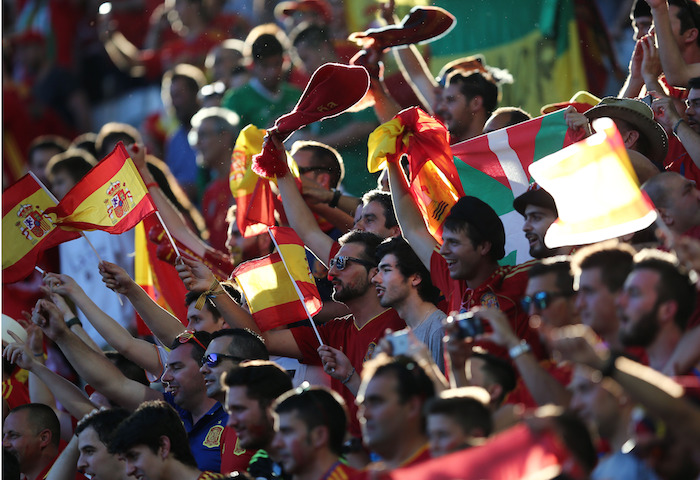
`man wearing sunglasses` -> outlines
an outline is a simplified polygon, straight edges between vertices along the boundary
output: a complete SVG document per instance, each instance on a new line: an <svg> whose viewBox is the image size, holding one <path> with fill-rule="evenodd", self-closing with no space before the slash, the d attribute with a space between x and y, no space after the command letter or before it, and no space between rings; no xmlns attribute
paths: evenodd
<svg viewBox="0 0 700 480"><path fill-rule="evenodd" d="M226 393L222 386L221 379L223 374L244 360L269 360L269 355L261 337L250 330L242 329L224 329L214 333L205 353L202 358L200 371L203 376L208 397L224 405ZM245 471L251 458L256 451L243 448L239 445L238 437L234 429L226 427L221 436L221 472L226 474L236 471Z"/></svg>
<svg viewBox="0 0 700 480"><path fill-rule="evenodd" d="M200 469L218 472L221 464L220 440L226 421L226 413L216 400L208 398L203 376L199 373L200 363L210 339L209 333L186 331L179 335L170 347L168 361L161 379L164 386L164 394L126 377L103 355L93 350L68 328L59 309L50 301L40 299L33 313L33 321L41 327L45 334L57 344L80 377L114 403L134 411L142 402L150 400L164 400L175 408L186 429L190 447Z"/></svg>

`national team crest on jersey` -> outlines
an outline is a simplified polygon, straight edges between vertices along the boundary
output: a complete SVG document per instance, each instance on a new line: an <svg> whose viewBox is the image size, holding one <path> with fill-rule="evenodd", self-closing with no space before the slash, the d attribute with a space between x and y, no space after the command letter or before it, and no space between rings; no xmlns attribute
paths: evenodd
<svg viewBox="0 0 700 480"><path fill-rule="evenodd" d="M368 347L367 351L364 357L363 362L365 362L373 358L375 349L377 345L376 342L371 342Z"/></svg>
<svg viewBox="0 0 700 480"><path fill-rule="evenodd" d="M115 182L110 184L107 194L109 195L109 199L105 200L109 217L113 224L116 224L135 204L131 193L127 186L118 180Z"/></svg>
<svg viewBox="0 0 700 480"><path fill-rule="evenodd" d="M204 440L202 445L208 448L212 448L220 446L220 442L224 427L220 425L216 425L211 427Z"/></svg>
<svg viewBox="0 0 700 480"><path fill-rule="evenodd" d="M22 204L16 213L20 220L15 224L20 230L23 235L34 244L42 237L54 227L49 216L43 213L38 205L36 206L29 204Z"/></svg>
<svg viewBox="0 0 700 480"><path fill-rule="evenodd" d="M480 301L481 306L488 308L499 308L499 304L497 296L491 292L487 292L482 295Z"/></svg>

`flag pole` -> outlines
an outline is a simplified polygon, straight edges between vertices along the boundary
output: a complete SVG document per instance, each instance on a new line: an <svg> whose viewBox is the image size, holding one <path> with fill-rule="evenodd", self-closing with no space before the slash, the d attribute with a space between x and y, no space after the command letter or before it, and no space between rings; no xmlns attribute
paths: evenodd
<svg viewBox="0 0 700 480"><path fill-rule="evenodd" d="M40 273L40 274L45 275L46 272L38 266L35 265L34 269Z"/></svg>
<svg viewBox="0 0 700 480"><path fill-rule="evenodd" d="M167 236L170 241L176 255L176 258L181 256L180 252L177 246L175 241L172 236L162 218L159 211L156 208L155 213L163 228Z"/></svg>
<svg viewBox="0 0 700 480"><path fill-rule="evenodd" d="M306 314L308 319L309 319L314 332L321 346L325 345L324 344L317 329L317 327L311 316L309 311L307 307L303 296L294 278L291 274L277 242L271 230L268 226L268 232L279 254L280 258L287 273L291 280L297 294L301 302Z"/></svg>
<svg viewBox="0 0 700 480"><path fill-rule="evenodd" d="M50 190L38 179L34 173L30 171L29 173L32 177L50 197L58 205L58 200ZM102 263L103 261L98 252L92 243L87 237L84 232L85 231L80 231L80 234L85 240L89 245L97 257L99 262ZM121 300L121 295L117 293L118 300L121 306L124 306L122 298Z"/></svg>

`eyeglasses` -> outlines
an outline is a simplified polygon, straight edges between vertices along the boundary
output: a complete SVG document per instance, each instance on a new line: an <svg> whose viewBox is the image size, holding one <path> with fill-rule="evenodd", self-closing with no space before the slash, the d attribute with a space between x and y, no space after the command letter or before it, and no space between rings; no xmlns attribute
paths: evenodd
<svg viewBox="0 0 700 480"><path fill-rule="evenodd" d="M195 336L195 332L191 330L185 330L180 334L176 337L177 341L181 344L185 344L192 340L197 344L203 349L206 350L206 346Z"/></svg>
<svg viewBox="0 0 700 480"><path fill-rule="evenodd" d="M687 108L692 108L697 110L700 109L700 96L699 98L689 99L685 99L685 104Z"/></svg>
<svg viewBox="0 0 700 480"><path fill-rule="evenodd" d="M298 167L299 174L302 175L309 172L314 171L328 171L328 168L319 166L310 166L308 167Z"/></svg>
<svg viewBox="0 0 700 480"><path fill-rule="evenodd" d="M570 293L540 291L531 296L526 296L521 300L521 304L525 312L530 310L531 305L534 304L537 309L542 310L546 309L556 298L563 297L567 297L571 295Z"/></svg>
<svg viewBox="0 0 700 480"><path fill-rule="evenodd" d="M371 262L353 257L339 255L329 261L329 269L334 267L340 271L344 270L348 262L354 262L362 265L368 268L373 268L377 265Z"/></svg>
<svg viewBox="0 0 700 480"><path fill-rule="evenodd" d="M245 360L245 359L235 356L225 354L213 353L202 356L201 364L208 366L206 367L213 368L217 366L225 359L229 359L235 362L239 363Z"/></svg>

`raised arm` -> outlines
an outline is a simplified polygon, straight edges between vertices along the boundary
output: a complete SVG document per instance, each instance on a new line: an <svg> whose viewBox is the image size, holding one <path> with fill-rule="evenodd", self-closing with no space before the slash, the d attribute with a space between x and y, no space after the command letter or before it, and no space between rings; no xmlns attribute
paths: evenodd
<svg viewBox="0 0 700 480"><path fill-rule="evenodd" d="M696 166L700 167L700 134L696 132L684 121L680 121L682 117L675 108L674 99L661 95L657 95L657 99L653 102L652 107L655 114L655 118L664 128L671 135L675 134ZM675 127L675 132L672 131Z"/></svg>
<svg viewBox="0 0 700 480"><path fill-rule="evenodd" d="M44 281L53 285L53 290L56 294L64 295L72 300L79 309L83 312L90 322L110 346L145 370L157 376L161 373L162 368L157 352L152 344L144 340L133 337L131 333L102 310L93 302L70 276L61 274L47 274Z"/></svg>
<svg viewBox="0 0 700 480"><path fill-rule="evenodd" d="M99 354L90 348L65 326L58 308L51 302L47 300L39 300L32 313L32 320L41 327L45 334L56 343L79 375L94 388L113 402L128 409L135 409L144 401L162 399L162 395L158 392L133 380L128 379L104 356Z"/></svg>
<svg viewBox="0 0 700 480"><path fill-rule="evenodd" d="M78 446L78 435L73 435L70 441L55 461L47 474L44 478L44 480L74 480L76 477L78 459L80 454Z"/></svg>
<svg viewBox="0 0 700 480"><path fill-rule="evenodd" d="M251 314L236 303L220 285L210 270L203 264L196 260L183 258L183 262L177 265L176 268L184 284L189 290L202 291L213 291L212 297L215 305L229 326L233 328L247 328L261 335L265 341L266 346L270 354L296 358L301 358L302 354L290 330L285 329L262 332L254 320Z"/></svg>
<svg viewBox="0 0 700 480"><path fill-rule="evenodd" d="M51 403L47 403L44 398L38 398L30 393L30 397L33 402L45 403L55 409L54 398L58 400L74 418L81 418L95 408L89 400L76 385L49 369L34 356L26 344L15 338L15 342L8 345L3 353L4 358L29 372L30 382L42 382L51 393Z"/></svg>
<svg viewBox="0 0 700 480"><path fill-rule="evenodd" d="M333 240L320 229L311 211L304 200L295 183L292 175L288 173L285 177L277 179L278 188L280 192L286 215L291 226L296 232L304 243L324 265L328 261L333 242ZM276 135L269 135L266 141L272 141L280 157L279 161L283 162L284 150L283 144Z"/></svg>
<svg viewBox="0 0 700 480"><path fill-rule="evenodd" d="M666 0L646 0L651 8L654 22L654 28L660 53L661 62L665 76L670 84L679 87L687 87L689 79L700 75L700 63L690 64L686 63L678 46L675 35L672 28L668 4Z"/></svg>
<svg viewBox="0 0 700 480"><path fill-rule="evenodd" d="M103 281L107 287L126 296L154 335L165 345L171 345L175 339L186 327L174 316L155 302L127 273L124 269L113 263L102 261L99 266L100 273Z"/></svg>
<svg viewBox="0 0 700 480"><path fill-rule="evenodd" d="M387 167L389 170L389 183L394 207L399 224L403 235L426 267L430 270L430 263L431 257L435 248L438 244L429 232L421 214L417 207L413 201L409 192L407 181L399 165L387 161Z"/></svg>

